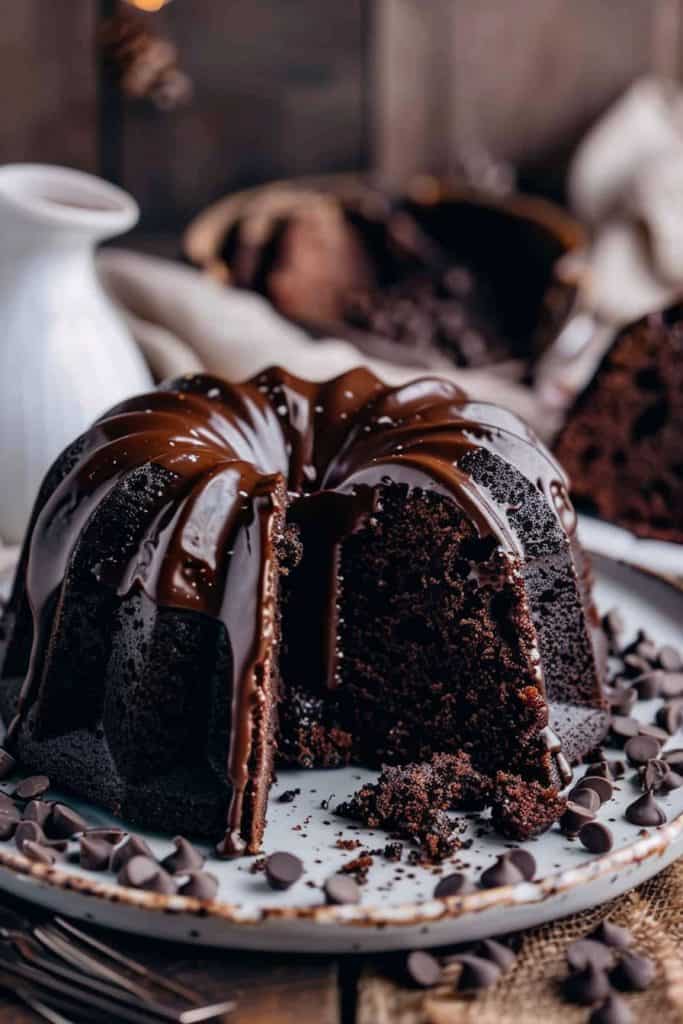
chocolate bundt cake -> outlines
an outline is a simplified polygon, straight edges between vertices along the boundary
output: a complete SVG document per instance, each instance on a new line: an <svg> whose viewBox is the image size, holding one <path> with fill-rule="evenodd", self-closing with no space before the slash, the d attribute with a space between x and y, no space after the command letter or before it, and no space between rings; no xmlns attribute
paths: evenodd
<svg viewBox="0 0 683 1024"><path fill-rule="evenodd" d="M621 330L571 409L556 442L554 451L571 478L573 498L586 510L642 536L683 543L683 306L678 305L651 315Z"/></svg>
<svg viewBox="0 0 683 1024"><path fill-rule="evenodd" d="M392 389L361 368L324 383L310 383L274 367L238 386L205 376L181 378L112 409L56 461L40 490L3 626L0 697L10 745L25 766L143 826L218 836L224 855L259 850L275 756L299 765L402 764L461 752L470 770L491 779L502 771L554 799L574 763L601 740L608 722L600 684L603 666L587 567L574 534L574 517L561 471L521 422L500 408L470 401L453 384L431 377Z"/></svg>

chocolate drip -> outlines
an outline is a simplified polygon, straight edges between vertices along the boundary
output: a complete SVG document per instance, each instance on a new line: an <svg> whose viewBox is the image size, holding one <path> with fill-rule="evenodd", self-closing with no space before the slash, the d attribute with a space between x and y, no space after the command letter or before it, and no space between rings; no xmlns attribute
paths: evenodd
<svg viewBox="0 0 683 1024"><path fill-rule="evenodd" d="M203 374L179 379L152 393L126 401L101 418L87 434L78 462L45 503L34 525L26 585L34 620L34 647L9 740L14 738L41 685L43 654L50 634L52 598L61 591L82 531L104 497L136 470L152 463L166 470L158 505L133 556L126 564L95 567L96 577L123 597L139 586L158 606L195 610L223 622L233 651L231 727L227 774L232 790L223 852L236 854L243 849L244 797L254 753L261 680L274 637L273 565L277 526L287 503L292 521L318 515L327 564L321 614L325 619L320 659L321 677L328 687L337 682L336 608L338 551L342 540L371 516L378 487L391 482L437 490L463 509L484 537L492 535L505 554L522 556L522 542L508 513L462 467L463 456L480 447L500 455L543 492L572 541L575 528L564 476L556 463L513 414L485 403L471 402L453 383L426 377L399 388L388 388L362 367L323 384L304 381L273 367L245 383L234 386Z"/></svg>

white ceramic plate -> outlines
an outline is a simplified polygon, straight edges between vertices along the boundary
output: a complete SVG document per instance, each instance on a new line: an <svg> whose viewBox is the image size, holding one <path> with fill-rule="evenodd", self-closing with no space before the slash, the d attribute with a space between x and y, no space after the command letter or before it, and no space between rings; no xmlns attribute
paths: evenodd
<svg viewBox="0 0 683 1024"><path fill-rule="evenodd" d="M0 889L73 917L140 934L224 947L329 953L382 950L455 943L526 928L604 902L651 877L683 853L683 788L659 800L669 816L667 825L644 832L624 821L623 810L639 793L630 771L600 815L615 834L614 850L602 857L592 857L577 841L568 841L556 828L526 845L538 862L536 882L477 892L443 901L431 898L438 876L433 868L410 866L405 857L399 866L375 855L360 906L328 907L322 904L320 883L363 849L381 849L387 841L386 833L357 830L320 805L325 801L332 808L372 774L355 768L331 771L281 771L271 799L264 851L290 850L305 860L305 877L287 892L271 892L262 873L251 873L252 858L229 862L210 861L208 869L220 877L218 900L210 905L180 897L166 897L116 886L108 875L90 873L69 865L50 867L29 863L10 843L0 844ZM682 643L683 593L649 574L598 557L595 561L598 603L603 610L618 604L631 630L646 628L658 642ZM484 835L444 866L444 871L466 870L474 880L509 845L493 835ZM97 809L70 799L94 823L110 823L114 819ZM168 838L144 834L156 852L162 856L172 848ZM636 714L652 722L658 701L636 704ZM341 850L334 845L339 838L357 838L362 845L356 850ZM278 793L297 787L302 791L292 803L277 803ZM474 836L483 823L474 816L467 822L466 836ZM683 746L682 733L670 740L668 747Z"/></svg>
<svg viewBox="0 0 683 1024"><path fill-rule="evenodd" d="M583 546L595 553L617 560L640 566L653 572L673 576L683 577L683 545L669 542L639 537L627 530L592 516L580 514L579 519L579 532Z"/></svg>

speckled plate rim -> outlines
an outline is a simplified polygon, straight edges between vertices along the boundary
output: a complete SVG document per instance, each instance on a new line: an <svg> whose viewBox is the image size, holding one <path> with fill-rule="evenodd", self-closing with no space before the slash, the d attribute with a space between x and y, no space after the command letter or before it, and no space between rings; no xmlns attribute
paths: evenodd
<svg viewBox="0 0 683 1024"><path fill-rule="evenodd" d="M138 909L199 918L214 918L232 925L256 925L275 920L302 921L324 925L332 924L373 927L426 925L508 906L538 905L552 898L658 856L663 856L683 834L683 812L666 824L652 830L641 830L638 838L628 845L591 860L580 866L551 873L539 881L475 891L464 895L385 907L377 905L364 905L289 907L268 906L249 909L221 901L203 901L178 895L165 895L132 889L118 884L72 874L58 867L33 862L18 852L0 849L0 871L4 869L57 889ZM617 563L657 581L682 595L683 585L649 569L622 561Z"/></svg>

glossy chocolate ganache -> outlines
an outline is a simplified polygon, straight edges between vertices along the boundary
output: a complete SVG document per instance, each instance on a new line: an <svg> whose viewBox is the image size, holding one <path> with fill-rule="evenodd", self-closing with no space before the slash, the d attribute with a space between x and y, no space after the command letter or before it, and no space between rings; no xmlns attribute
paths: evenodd
<svg viewBox="0 0 683 1024"><path fill-rule="evenodd" d="M363 368L317 384L272 368L237 386L203 375L181 378L113 408L67 450L49 473L39 496L2 631L2 711L11 717L8 742L28 766L49 772L53 780L145 825L210 834L223 822L225 856L259 850L275 753L300 764L406 759L465 748L480 772L510 771L551 788L568 781L569 765L598 742L607 724L600 684L602 669L588 570L575 536L575 520L561 469L516 417L500 408L470 400L452 383L429 377L392 389ZM414 569L433 547L447 568ZM480 683L472 679L469 658L482 665ZM414 543L413 570L399 568ZM395 547L394 575L384 556ZM412 678L400 675L404 655ZM26 676L17 699L16 680Z"/></svg>

